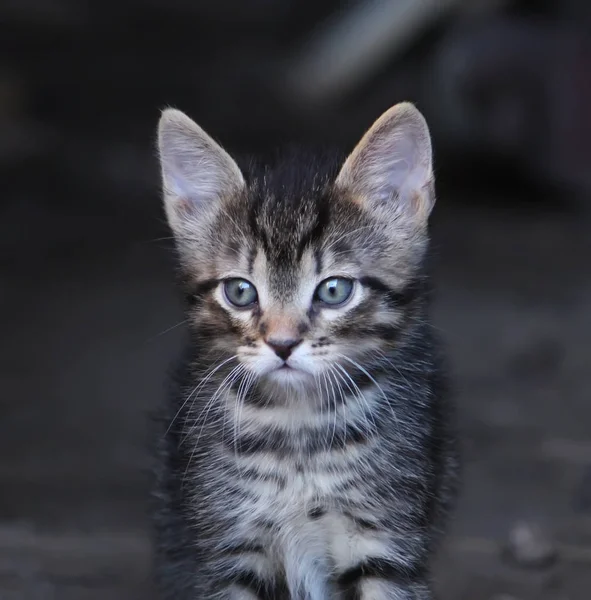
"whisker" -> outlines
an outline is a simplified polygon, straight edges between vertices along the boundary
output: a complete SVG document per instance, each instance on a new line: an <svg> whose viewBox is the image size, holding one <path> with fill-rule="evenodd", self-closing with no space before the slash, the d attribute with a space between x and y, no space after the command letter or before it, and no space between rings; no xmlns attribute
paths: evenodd
<svg viewBox="0 0 591 600"><path fill-rule="evenodd" d="M323 388L320 379L320 375L324 376L323 372L318 374L314 374L314 379L316 383L316 386L318 390L320 398L320 402L321 416L323 412L324 401L324 397ZM324 442L326 447L328 443L327 433ZM324 423L324 419L320 422Z"/></svg>
<svg viewBox="0 0 591 600"><path fill-rule="evenodd" d="M323 370L322 374L325 387L326 391L326 398L327 406L329 421L332 413L332 419L333 423L332 432L330 440L330 445L327 439L327 449L333 446L336 433L336 407L331 406L329 395L328 386L328 372ZM327 431L328 434L328 428Z"/></svg>
<svg viewBox="0 0 591 600"><path fill-rule="evenodd" d="M252 382L254 384L255 374L251 372L247 374L246 378L243 378L238 389L236 400L236 407L234 411L234 445L235 455L238 456L238 441L240 438L240 428L242 413L246 396L252 386Z"/></svg>
<svg viewBox="0 0 591 600"><path fill-rule="evenodd" d="M368 377L374 384L379 391L386 404L390 410L398 428L399 428L399 424L397 416L392 406L388 397L385 393L383 389L374 377L362 366L356 361L342 354L338 354L338 356L348 361Z"/></svg>
<svg viewBox="0 0 591 600"><path fill-rule="evenodd" d="M358 233L367 229L375 229L375 225L364 225L350 231L342 233L337 240L328 245L323 247L323 251L329 251L338 243L344 238L354 235Z"/></svg>
<svg viewBox="0 0 591 600"><path fill-rule="evenodd" d="M242 228L228 212L228 211L221 208L220 207L220 212L235 226L239 233L243 236L244 240L246 240L247 236Z"/></svg>
<svg viewBox="0 0 591 600"><path fill-rule="evenodd" d="M333 370L330 369L326 371L326 374L331 386L331 390L333 397L333 433L331 442L330 446L332 447L336 433L337 423L337 411L338 405L337 400L334 389L334 385L331 376Z"/></svg>
<svg viewBox="0 0 591 600"><path fill-rule="evenodd" d="M377 431L377 424L373 415L373 412L365 395L343 366L336 362L335 366L346 376L347 380L344 380L350 390L357 398L362 405L367 409L367 414L363 416L365 423L370 431ZM351 389L351 385L354 385L355 390ZM371 418L371 425L370 427L369 418Z"/></svg>
<svg viewBox="0 0 591 600"><path fill-rule="evenodd" d="M207 417L211 408L220 397L232 386L234 382L246 368L243 364L239 364L230 371L222 381L212 396L211 396L206 405L209 407L202 421L201 430L194 445L198 445L199 440L203 432L204 427L207 421ZM202 410L198 418L188 431L187 436L192 434L198 426L204 411Z"/></svg>
<svg viewBox="0 0 591 600"><path fill-rule="evenodd" d="M218 387L213 396L209 399L194 425L192 425L184 438L185 441L197 427L202 415L205 413L199 434L196 439L183 476L183 482L185 479L193 458L199 446L199 442L203 433L205 425L207 422L209 413L211 409L215 404L217 399L232 385L236 378L240 376L242 372L246 367L241 363L233 368ZM184 443L182 439L181 444Z"/></svg>
<svg viewBox="0 0 591 600"><path fill-rule="evenodd" d="M410 382L405 376L401 369L380 350L376 348L373 352L379 356L381 360L387 364L398 373L405 383L410 389L414 391L415 389Z"/></svg>
<svg viewBox="0 0 591 600"><path fill-rule="evenodd" d="M189 319L185 319L168 328L151 337L147 339L145 343L150 343L156 339L177 328L189 322Z"/></svg>
<svg viewBox="0 0 591 600"><path fill-rule="evenodd" d="M203 387L216 372L226 364L232 360L237 358L237 355L233 355L218 365L209 372L205 377L206 378L201 379L199 384L194 388L184 401L176 413L168 427L163 437L165 437L169 433L171 428L181 412L189 401L193 396L198 394Z"/></svg>

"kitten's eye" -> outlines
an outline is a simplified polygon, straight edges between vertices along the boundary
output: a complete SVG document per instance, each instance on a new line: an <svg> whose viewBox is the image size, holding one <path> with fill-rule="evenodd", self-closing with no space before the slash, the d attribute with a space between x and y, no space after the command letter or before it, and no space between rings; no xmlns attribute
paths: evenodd
<svg viewBox="0 0 591 600"><path fill-rule="evenodd" d="M229 303L236 307L243 308L247 307L253 304L257 301L257 292L255 286L246 280L238 278L233 279L229 279L224 282L224 294Z"/></svg>
<svg viewBox="0 0 591 600"><path fill-rule="evenodd" d="M351 296L353 289L353 281L349 279L336 277L327 279L319 284L315 292L316 299L327 305L335 307L344 304Z"/></svg>

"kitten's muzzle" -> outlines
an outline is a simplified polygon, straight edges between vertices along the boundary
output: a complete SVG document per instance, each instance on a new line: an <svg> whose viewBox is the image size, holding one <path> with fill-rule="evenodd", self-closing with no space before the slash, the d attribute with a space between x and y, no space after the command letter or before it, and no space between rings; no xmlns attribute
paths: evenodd
<svg viewBox="0 0 591 600"><path fill-rule="evenodd" d="M273 339L265 340L267 344L276 354L280 358L285 361L288 359L292 352L303 340L301 339L291 339L281 340Z"/></svg>

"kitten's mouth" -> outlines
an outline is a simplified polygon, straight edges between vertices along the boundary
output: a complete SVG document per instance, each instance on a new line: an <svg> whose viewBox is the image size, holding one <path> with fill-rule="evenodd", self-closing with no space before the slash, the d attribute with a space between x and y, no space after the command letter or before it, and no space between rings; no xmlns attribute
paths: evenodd
<svg viewBox="0 0 591 600"><path fill-rule="evenodd" d="M278 381L287 381L298 380L302 377L306 378L309 374L305 371L299 368L290 365L286 363L281 364L283 365L277 367L269 374L272 379L276 377Z"/></svg>

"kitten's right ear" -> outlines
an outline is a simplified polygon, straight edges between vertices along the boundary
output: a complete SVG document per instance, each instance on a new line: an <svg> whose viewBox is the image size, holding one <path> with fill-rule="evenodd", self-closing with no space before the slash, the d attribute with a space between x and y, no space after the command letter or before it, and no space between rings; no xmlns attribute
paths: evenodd
<svg viewBox="0 0 591 600"><path fill-rule="evenodd" d="M162 177L165 207L168 220L174 233L178 233L182 226L200 219L217 207L220 200L240 192L244 186L244 180L241 172L234 160L200 127L181 111L174 109L165 109L161 116L158 128L158 146Z"/></svg>

